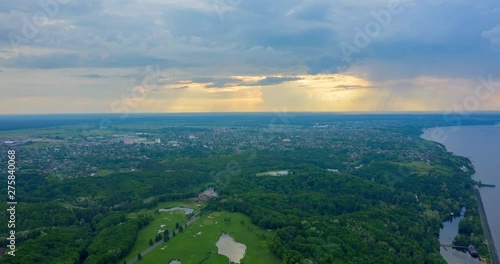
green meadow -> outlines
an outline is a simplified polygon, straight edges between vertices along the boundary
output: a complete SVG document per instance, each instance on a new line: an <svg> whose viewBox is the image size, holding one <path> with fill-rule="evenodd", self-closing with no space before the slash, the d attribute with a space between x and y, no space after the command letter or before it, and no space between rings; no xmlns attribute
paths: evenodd
<svg viewBox="0 0 500 264"><path fill-rule="evenodd" d="M138 255L138 253L143 251L150 247L149 240L152 239L154 243L159 230L164 230L166 229L171 233L175 228L176 223L183 224L186 222L185 212L182 210L177 210L169 212L160 212L157 216L153 213L159 209L166 209L174 207L185 207L194 209L198 209L198 204L189 202L165 202L161 203L153 209L146 210L142 210L136 213L132 213L127 216L132 219L137 218L137 214L151 215L155 217L150 223L139 231L136 241L132 250L120 263L124 260L128 261ZM162 236L163 238L163 232L161 232Z"/></svg>
<svg viewBox="0 0 500 264"><path fill-rule="evenodd" d="M229 234L235 241L246 245L246 254L240 263L251 264L277 264L281 261L271 253L269 246L269 242L273 235L273 232L265 230L256 226L251 223L249 218L239 213L219 212L213 212L203 216L182 232L178 234L167 242L162 244L146 255L143 258L139 263L148 264L167 263L175 259L179 260L184 264L195 263L214 264L229 263L228 257L217 254L217 249L216 243L221 235L225 233Z"/></svg>

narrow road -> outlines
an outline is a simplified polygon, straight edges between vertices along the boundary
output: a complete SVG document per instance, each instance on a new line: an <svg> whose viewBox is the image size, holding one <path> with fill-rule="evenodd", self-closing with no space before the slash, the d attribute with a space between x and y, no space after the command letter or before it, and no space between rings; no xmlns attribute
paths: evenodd
<svg viewBox="0 0 500 264"><path fill-rule="evenodd" d="M481 197L480 193L479 188L475 189L478 201L479 210L480 218L482 222L483 231L486 239L490 255L490 263L495 264L500 264L500 262L496 249L487 218L483 203Z"/></svg>
<svg viewBox="0 0 500 264"><path fill-rule="evenodd" d="M162 240L160 240L142 252L141 251L141 256L143 257L157 247L163 243L165 242ZM194 216L185 224L188 226L189 226L195 221L200 218L199 215L200 214L198 214ZM137 256L127 262L127 264L131 264L136 262L137 260L138 262L138 258ZM177 229L171 232L175 232L177 234L179 233L179 229ZM173 235L169 234L169 238L172 238L172 236Z"/></svg>

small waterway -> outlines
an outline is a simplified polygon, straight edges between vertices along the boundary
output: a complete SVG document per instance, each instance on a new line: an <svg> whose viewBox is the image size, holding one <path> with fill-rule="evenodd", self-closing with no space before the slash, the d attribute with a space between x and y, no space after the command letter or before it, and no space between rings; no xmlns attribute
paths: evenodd
<svg viewBox="0 0 500 264"><path fill-rule="evenodd" d="M178 210L182 210L185 211L186 214L190 214L194 212L194 209L182 207L172 207L174 208L163 209L159 209L159 212L166 212Z"/></svg>
<svg viewBox="0 0 500 264"><path fill-rule="evenodd" d="M228 257L230 261L236 263L240 263L240 261L244 256L246 252L246 245L237 242L230 236L224 233L223 233L217 242L216 245L218 248L218 254L220 254Z"/></svg>
<svg viewBox="0 0 500 264"><path fill-rule="evenodd" d="M442 223L443 227L440 229L439 236L439 240L441 244L452 244L455 237L458 233L460 221L464 218L465 208L463 208L461 214L452 218ZM444 259L450 264L480 264L481 262L477 259L473 258L467 251L455 249L448 247L447 248L441 247L440 252Z"/></svg>

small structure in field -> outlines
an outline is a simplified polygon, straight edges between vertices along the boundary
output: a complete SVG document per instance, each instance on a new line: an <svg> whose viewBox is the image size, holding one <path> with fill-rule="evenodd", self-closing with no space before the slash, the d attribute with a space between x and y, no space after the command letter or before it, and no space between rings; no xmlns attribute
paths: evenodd
<svg viewBox="0 0 500 264"><path fill-rule="evenodd" d="M467 249L469 253L472 257L477 258L479 257L479 255L477 251L473 245L469 245L467 248Z"/></svg>

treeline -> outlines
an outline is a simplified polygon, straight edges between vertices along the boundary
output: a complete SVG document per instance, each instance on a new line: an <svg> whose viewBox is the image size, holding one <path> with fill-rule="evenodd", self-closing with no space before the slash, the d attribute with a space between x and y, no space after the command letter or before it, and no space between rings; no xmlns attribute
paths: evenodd
<svg viewBox="0 0 500 264"><path fill-rule="evenodd" d="M317 263L439 263L445 263L435 249L439 244L434 234L422 218L413 214L404 208L380 206L371 210L344 215L335 218L329 217L310 218L299 222L293 222L288 226L278 230L271 249L282 259L283 263L304 263L308 262Z"/></svg>
<svg viewBox="0 0 500 264"><path fill-rule="evenodd" d="M70 226L68 227L55 227L44 229L43 234L28 240L21 244L16 246L16 256L14 257L7 255L0 258L0 263L11 264L46 263L53 263L70 264L81 263L85 257L87 247L90 243L92 239L92 232L89 226Z"/></svg>
<svg viewBox="0 0 500 264"><path fill-rule="evenodd" d="M265 228L277 229L276 237L272 241L272 251L286 263L445 263L439 253L438 234L442 221L448 217L450 212L459 212L462 207L470 208L468 220L462 223L456 243L473 242L484 252L480 239L484 239L477 216L477 203L474 199L473 182L470 177L471 167L466 159L454 156L428 142L418 140L402 145L394 145L395 150L411 147L434 156L430 163L415 162L394 154L376 158L360 169L351 171L352 174L326 172L323 167L328 157L323 157L311 164L306 158L294 164L283 162L284 157L318 156L305 150L274 151L273 155L257 154L252 161L238 160L244 174L233 175L227 183L221 187L222 196L210 203L209 209L241 212L249 216L253 223ZM280 177L256 177L255 173L274 169L288 169L293 173ZM462 166L468 168L469 172L462 171Z"/></svg>
<svg viewBox="0 0 500 264"><path fill-rule="evenodd" d="M87 264L92 264L115 263L128 254L128 253L132 248L135 242L140 227L136 221L131 220L121 224L104 228L93 238L91 243L88 248L88 256L84 263Z"/></svg>
<svg viewBox="0 0 500 264"><path fill-rule="evenodd" d="M128 219L125 214L146 208L152 208L159 202L190 198L200 192L211 180L208 172L176 168L175 161L165 166L158 162L154 164L143 164L156 168L133 173L123 173L100 177L69 179L61 181L48 180L42 176L33 174L19 175L20 180L17 188L19 200L16 209L16 249L18 256L14 257L8 256L0 257L0 263L115 263L128 254L135 242L139 230L151 221L150 216L140 216L136 219ZM5 239L9 230L6 225L1 225L0 232L0 246L5 248L9 241ZM0 218L7 219L5 204L1 204ZM170 168L175 168L175 173L164 171Z"/></svg>
<svg viewBox="0 0 500 264"><path fill-rule="evenodd" d="M112 213L106 216L100 214L95 216L92 220L92 224L72 225L74 226L44 228L40 231L30 231L29 234L35 234L17 247L16 252L16 257L6 256L0 259L0 263L24 264L29 263L68 263L97 264L116 263L130 252L137 238L138 231L152 220L152 216L144 215L140 214L136 219L127 219L124 213ZM17 240L18 243L22 241Z"/></svg>
<svg viewBox="0 0 500 264"><path fill-rule="evenodd" d="M272 243L273 252L286 263L351 263L444 263L437 250L439 242L435 233L441 222L427 220L422 213L414 196L401 192L355 176L314 170L282 177L255 177L250 188L255 187L254 191L241 194L239 188L230 183L225 191L234 193L211 202L209 208L240 212L249 216L254 223L264 228L279 229ZM235 177L233 182L237 182L241 178Z"/></svg>
<svg viewBox="0 0 500 264"><path fill-rule="evenodd" d="M68 179L60 181L54 181L48 180L40 175L20 175L20 180L17 191L18 202L26 203L42 203L46 202L65 203L73 205L76 207L87 208L104 207L113 210L122 210L142 208L144 199L167 194L180 195L177 193L196 193L201 190L202 185L210 181L210 179L207 172L197 170L179 169L172 173L161 169L161 164L157 163L157 168L138 172L122 173L113 174L105 177L101 177Z"/></svg>

